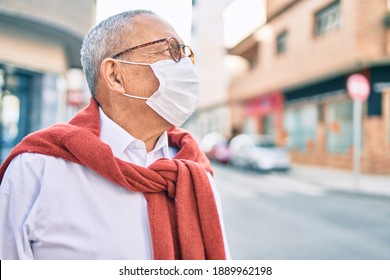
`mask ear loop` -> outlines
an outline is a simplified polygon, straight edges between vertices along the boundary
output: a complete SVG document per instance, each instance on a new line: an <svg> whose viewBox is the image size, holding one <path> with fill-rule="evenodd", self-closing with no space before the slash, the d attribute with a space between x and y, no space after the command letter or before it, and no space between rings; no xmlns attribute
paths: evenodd
<svg viewBox="0 0 390 280"><path fill-rule="evenodd" d="M147 63L131 62L118 59L115 59L116 61L127 64L134 65L151 66L152 64ZM143 100L149 100L149 98L143 97L141 97L137 96L124 93L123 95L122 93L122 95L132 98Z"/></svg>
<svg viewBox="0 0 390 280"><path fill-rule="evenodd" d="M147 63L135 62L126 61L118 59L114 59L117 61L125 64L136 65L148 66L152 65L151 63Z"/></svg>
<svg viewBox="0 0 390 280"><path fill-rule="evenodd" d="M132 98L143 100L148 100L150 99L146 97L134 96L136 95L131 95L124 93L122 95Z"/></svg>

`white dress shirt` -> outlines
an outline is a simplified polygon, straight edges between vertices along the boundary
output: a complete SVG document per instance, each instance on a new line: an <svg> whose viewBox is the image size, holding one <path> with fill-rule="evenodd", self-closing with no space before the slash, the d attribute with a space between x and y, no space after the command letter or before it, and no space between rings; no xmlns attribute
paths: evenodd
<svg viewBox="0 0 390 280"><path fill-rule="evenodd" d="M7 169L0 188L0 259L152 259L151 238L149 228L146 201L143 194L130 191L108 180L91 170L81 165L61 159L39 154L25 153L14 158ZM143 142L133 137L106 116L100 108L101 140L111 147L114 155L123 160L142 166L147 166L162 157L173 158L177 151L168 146L167 132L163 134L152 151L148 152ZM231 258L224 233L220 201L212 178L208 173L216 200L222 227L227 255Z"/></svg>

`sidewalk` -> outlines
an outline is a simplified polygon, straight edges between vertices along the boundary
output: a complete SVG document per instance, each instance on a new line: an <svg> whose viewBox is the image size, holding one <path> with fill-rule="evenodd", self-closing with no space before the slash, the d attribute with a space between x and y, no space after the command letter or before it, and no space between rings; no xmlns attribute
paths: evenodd
<svg viewBox="0 0 390 280"><path fill-rule="evenodd" d="M306 182L314 184L331 189L331 190L351 193L378 196L390 198L390 175L382 175L360 174L358 184L356 187L354 184L354 176L352 171L332 168L307 165L294 164L289 175Z"/></svg>

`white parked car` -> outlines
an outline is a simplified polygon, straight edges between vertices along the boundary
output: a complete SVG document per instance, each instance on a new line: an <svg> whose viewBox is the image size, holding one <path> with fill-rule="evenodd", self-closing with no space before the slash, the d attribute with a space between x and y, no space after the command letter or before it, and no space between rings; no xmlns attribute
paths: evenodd
<svg viewBox="0 0 390 280"><path fill-rule="evenodd" d="M270 136L262 135L255 135L241 134L236 136L231 140L229 145L230 151L230 164L240 167L253 169L265 172L270 171L287 171L291 168L288 150L287 149L276 146L274 141Z"/></svg>

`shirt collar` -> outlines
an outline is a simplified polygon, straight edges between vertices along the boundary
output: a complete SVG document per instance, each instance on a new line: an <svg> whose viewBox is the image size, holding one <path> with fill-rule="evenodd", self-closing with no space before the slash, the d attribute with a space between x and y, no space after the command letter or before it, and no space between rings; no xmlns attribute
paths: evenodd
<svg viewBox="0 0 390 280"><path fill-rule="evenodd" d="M164 132L159 138L156 144L154 150L153 148L152 152L155 152L161 149L163 153L164 157L168 158L169 154L168 143L168 136L166 131L164 131Z"/></svg>
<svg viewBox="0 0 390 280"><path fill-rule="evenodd" d="M121 127L109 118L103 111L99 106L99 110L100 126L101 127L100 134L100 138L102 141L110 146L113 152L114 156L119 157L127 148L132 142L137 141L137 139L135 138ZM154 149L150 152L155 152L161 149L164 157L168 157L169 153L168 144L168 139L167 132L165 131L159 138Z"/></svg>

